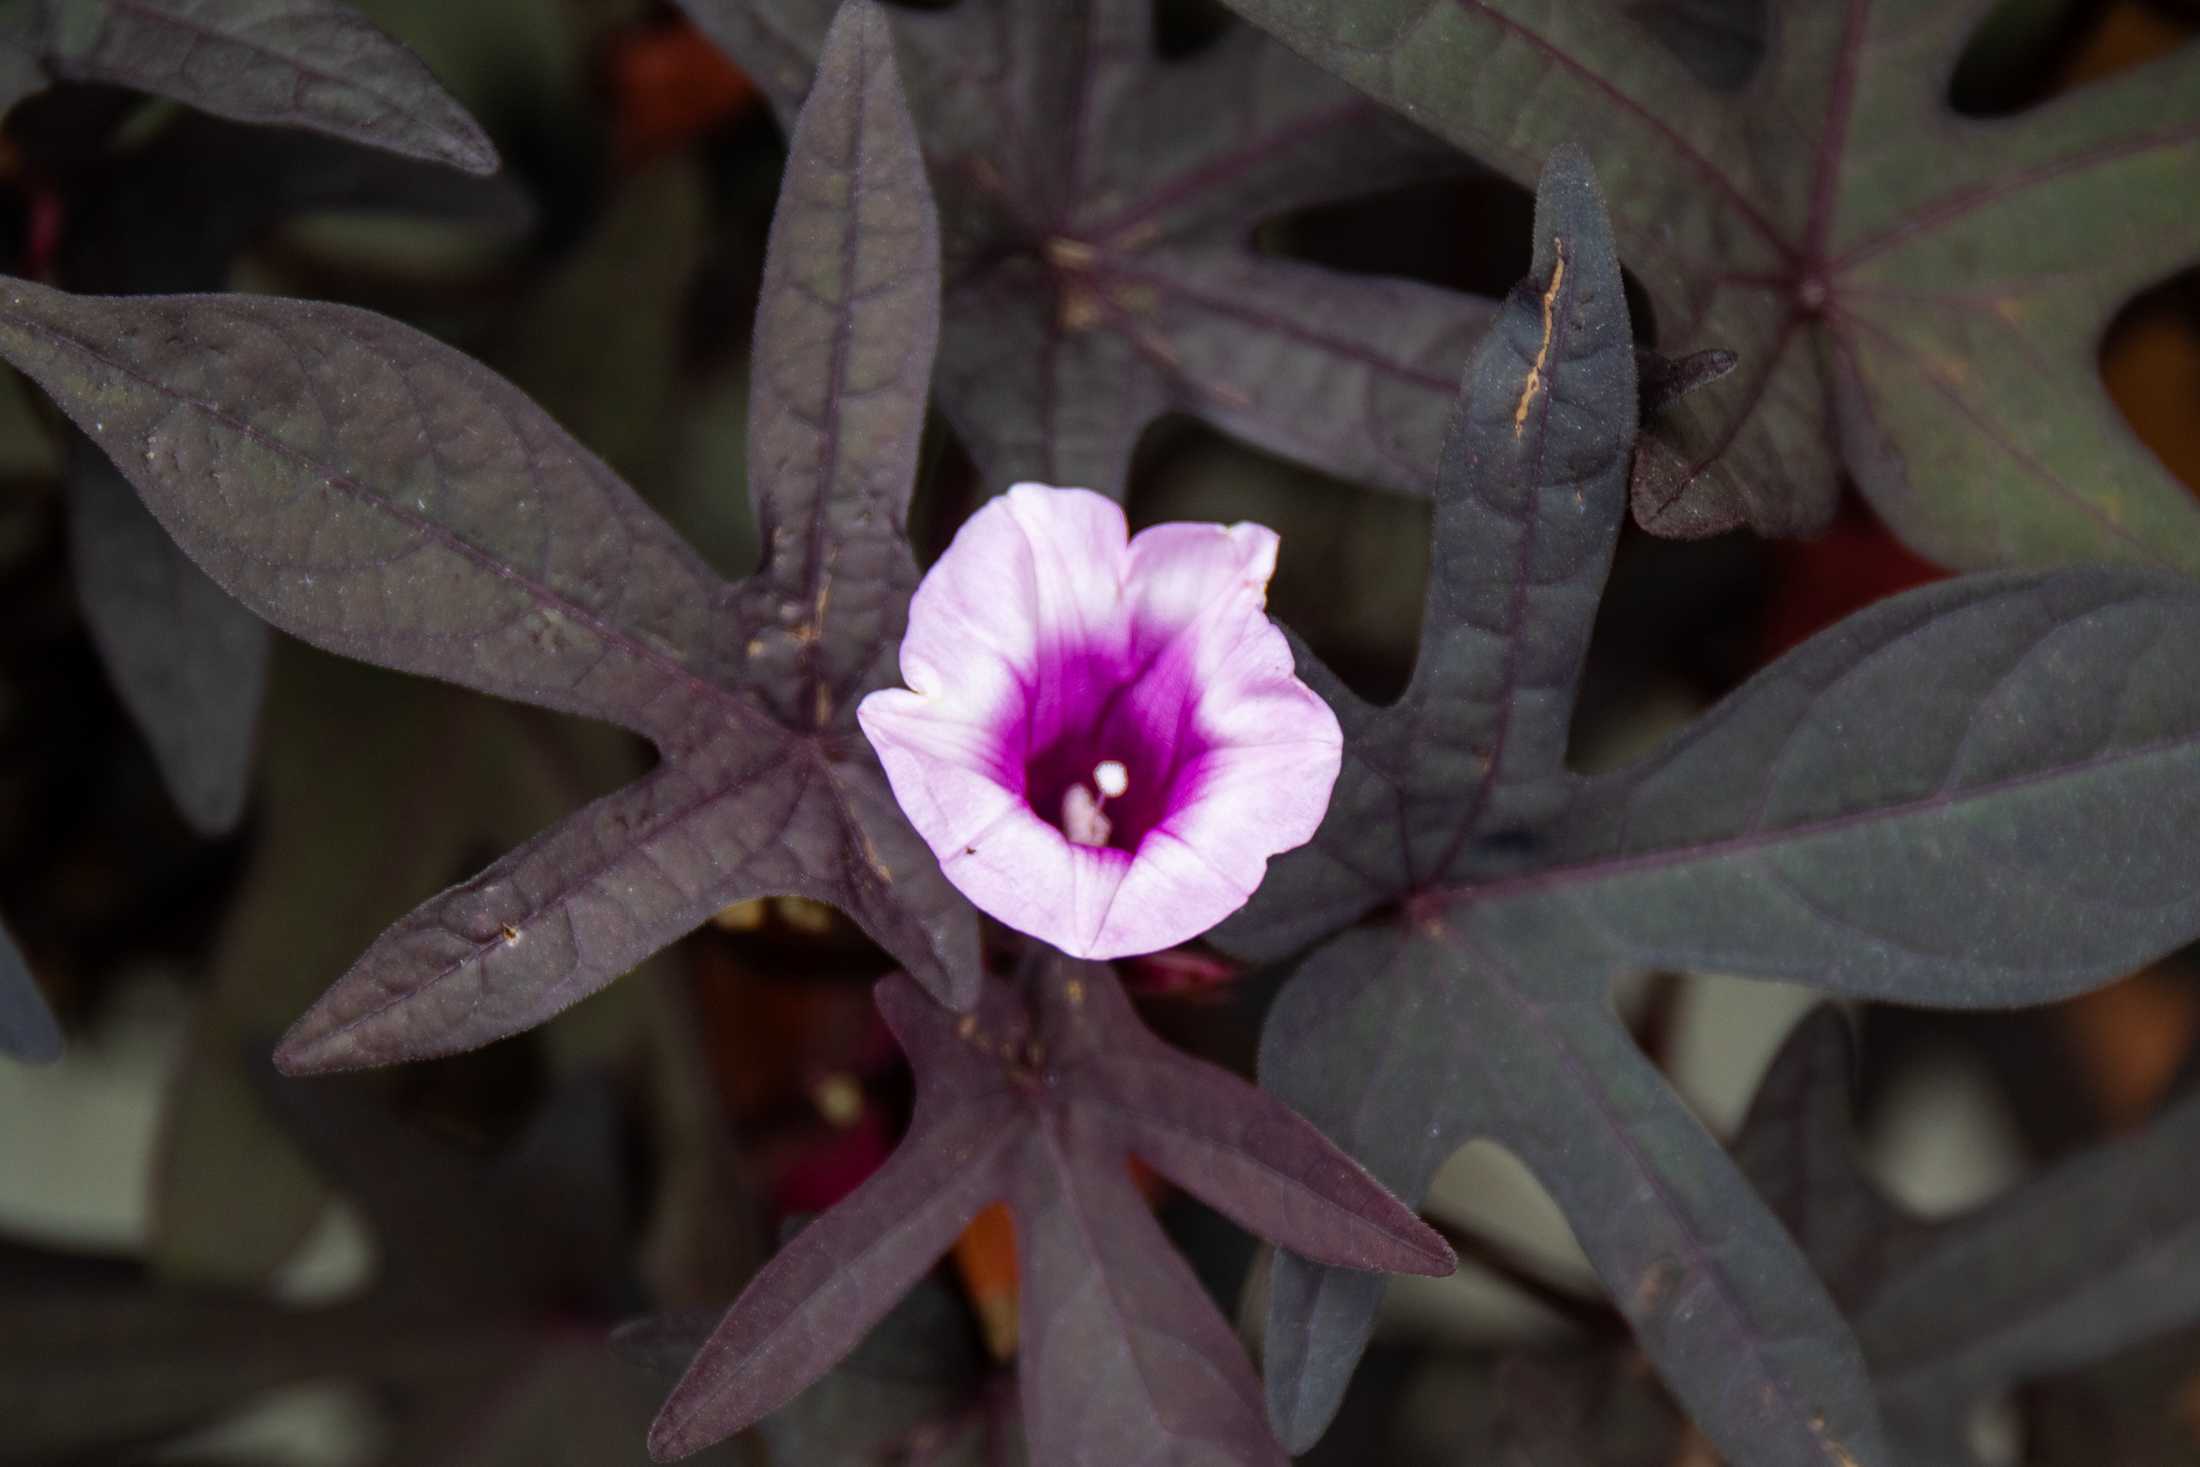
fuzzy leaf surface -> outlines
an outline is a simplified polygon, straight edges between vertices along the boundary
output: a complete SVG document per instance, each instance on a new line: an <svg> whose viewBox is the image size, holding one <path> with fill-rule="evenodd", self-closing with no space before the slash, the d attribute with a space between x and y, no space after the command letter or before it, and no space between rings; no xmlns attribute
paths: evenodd
<svg viewBox="0 0 2200 1467"><path fill-rule="evenodd" d="M10 103L50 80L109 83L165 96L211 113L246 123L300 127L479 174L496 172L499 157L488 137L411 50L387 35L342 0L22 0L0 26L0 103Z"/></svg>
<svg viewBox="0 0 2200 1467"><path fill-rule="evenodd" d="M1134 1156L1252 1231L1347 1268L1448 1273L1452 1255L1434 1234L1308 1124L1236 1076L1178 1053L1143 1028L1108 967L1057 960L1020 984L990 983L975 1012L958 1021L897 974L878 986L878 1004L917 1073L917 1101L908 1136L880 1172L793 1238L746 1289L664 1405L650 1443L660 1458L683 1455L761 1420L829 1371L919 1281L985 1205L1004 1200L1014 1215L1020 1286L1020 1391L1032 1460L1075 1466L1166 1460L1283 1464L1261 1413L1259 1385L1225 1321L1162 1233L1128 1171Z"/></svg>
<svg viewBox="0 0 2200 1467"><path fill-rule="evenodd" d="M280 627L335 652L625 726L651 739L663 757L651 773L541 834L388 930L287 1037L279 1054L292 1070L341 1069L454 1052L530 1027L597 989L733 901L760 894L800 894L839 906L948 1003L974 998L975 923L898 810L852 716L867 683L819 677L789 697L788 667L869 669L898 636L906 602L905 471L925 409L919 385L936 326L937 262L921 161L898 91L884 18L860 4L843 21L796 139L765 292L816 296L811 313L783 326L767 303L758 370L807 406L835 473L807 476L775 461L752 482L763 523L800 527L748 585L727 586L618 478L508 384L460 354L390 320L339 306L234 297L87 298L11 282L0 305L0 352L33 377L123 470L165 525L218 583ZM860 479L870 490L859 506L827 504L821 492ZM806 248L819 232L838 231L843 250L816 258Z"/></svg>
<svg viewBox="0 0 2200 1467"><path fill-rule="evenodd" d="M1261 1078L1409 1199L1465 1140L1486 1136L1514 1149L1550 1190L1653 1360L1717 1447L1738 1461L1831 1464L1887 1460L1857 1341L1791 1239L1616 1027L1605 995L1621 972L1668 965L1799 979L1842 992L1951 1006L2042 1002L2127 971L2200 934L2190 872L2200 860L2200 705L2190 649L2200 637L2200 597L2184 579L2128 570L2004 575L1946 582L1876 606L1794 651L1640 763L1588 780L1563 764L1575 682L1627 493L1635 385L1611 237L1582 152L1554 153L1539 204L1536 266L1478 355L1446 453L1420 662L1398 704L1372 708L1322 676L1346 731L1345 773L1315 841L1275 861L1265 885L1217 937L1249 957L1280 957L1367 913L1381 918L1316 950L1273 1008L1262 1045ZM1278 1259L1268 1335L1270 1407L1288 1443L1304 1448L1329 1420L1371 1326L1380 1285Z"/></svg>
<svg viewBox="0 0 2200 1467"><path fill-rule="evenodd" d="M1607 181L1622 253L1652 296L1664 350L1731 347L1741 360L1734 378L1660 426L1640 465L1652 506L1702 498L1770 533L1798 533L1825 522L1845 470L1912 549L1956 568L2105 558L2200 568L2200 505L2127 426L2102 385L2095 358L2105 325L2138 292L2200 259L2200 46L2194 45L2011 117L1964 118L1947 103L1948 79L1990 0L1771 4L1758 60L1709 80L1650 38L1692 8L1747 39L1737 7L1569 5L1540 0L1228 0L1299 50L1494 166L1525 181L1558 142L1579 141Z"/></svg>
<svg viewBox="0 0 2200 1467"><path fill-rule="evenodd" d="M59 1058L63 1045L62 1033L18 946L5 928L0 926L0 1053L28 1062L47 1063Z"/></svg>
<svg viewBox="0 0 2200 1467"><path fill-rule="evenodd" d="M1266 255L1253 246L1256 226L1291 211L1458 170L1450 152L1247 27L1234 27L1205 52L1170 61L1156 54L1151 0L974 0L938 11L896 10L915 110L940 196L946 239L946 321L938 377L939 399L991 488L1028 478L1122 495L1132 452L1143 429L1163 413L1182 412L1275 453L1393 490L1426 495L1458 365L1489 316L1489 301L1400 279L1358 277ZM834 7L826 0L682 0L683 8L791 115Z"/></svg>
<svg viewBox="0 0 2200 1467"><path fill-rule="evenodd" d="M1980 1404L2015 1387L2088 1366L2200 1318L2200 1187L2188 1163L2200 1136L2200 1096L2186 1095L2142 1129L2059 1162L1972 1212L1934 1223L1910 1217L1879 1193L1859 1168L1851 1116L1852 1051L1846 1023L1836 1011L1820 1010L1790 1036L1761 1087L1735 1149L1737 1159L1803 1245L1853 1317L1890 1420L1905 1443L1964 1443L1970 1415ZM1921 1467L1972 1463L1967 1446L1909 1454Z"/></svg>

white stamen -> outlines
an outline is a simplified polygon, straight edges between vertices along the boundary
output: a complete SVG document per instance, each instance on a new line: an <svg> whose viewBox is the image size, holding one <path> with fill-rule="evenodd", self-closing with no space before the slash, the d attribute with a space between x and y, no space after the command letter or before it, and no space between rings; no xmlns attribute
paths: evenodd
<svg viewBox="0 0 2200 1467"><path fill-rule="evenodd" d="M1101 812L1101 802L1082 783L1071 786L1064 796L1062 811L1062 829L1072 843L1089 846L1103 846L1108 844L1112 831L1112 824Z"/></svg>
<svg viewBox="0 0 2200 1467"><path fill-rule="evenodd" d="M1121 797L1128 789L1128 776L1126 767L1120 761L1104 760L1094 767L1093 776L1094 784L1104 798Z"/></svg>

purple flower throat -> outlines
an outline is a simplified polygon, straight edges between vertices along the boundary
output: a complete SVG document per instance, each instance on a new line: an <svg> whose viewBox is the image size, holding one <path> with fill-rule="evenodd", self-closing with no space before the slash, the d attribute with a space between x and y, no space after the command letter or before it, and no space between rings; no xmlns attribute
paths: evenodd
<svg viewBox="0 0 2200 1467"><path fill-rule="evenodd" d="M1196 705L1183 660L1165 643L1136 663L1098 648L1069 651L1041 659L1026 709L1001 732L1001 746L1010 763L1021 768L1020 784L1028 805L1076 844L1134 855L1148 834L1197 796L1206 743L1197 730Z"/></svg>

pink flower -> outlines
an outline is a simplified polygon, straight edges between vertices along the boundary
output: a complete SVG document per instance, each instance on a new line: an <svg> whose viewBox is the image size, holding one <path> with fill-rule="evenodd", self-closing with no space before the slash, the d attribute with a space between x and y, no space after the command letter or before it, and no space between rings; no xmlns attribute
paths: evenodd
<svg viewBox="0 0 2200 1467"><path fill-rule="evenodd" d="M1130 538L1119 506L1089 491L1021 483L973 515L915 593L899 660L907 688L876 691L862 702L858 721L881 759L898 801L956 886L984 911L1077 957L1104 958L1157 951L1199 935L1246 902L1273 855L1307 842L1321 821L1341 762L1341 730L1330 708L1295 676L1289 644L1263 612L1279 539L1262 525L1165 524Z"/></svg>

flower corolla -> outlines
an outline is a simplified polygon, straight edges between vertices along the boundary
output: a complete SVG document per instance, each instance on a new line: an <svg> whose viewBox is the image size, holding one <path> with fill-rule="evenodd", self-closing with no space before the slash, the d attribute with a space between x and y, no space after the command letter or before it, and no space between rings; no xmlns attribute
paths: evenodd
<svg viewBox="0 0 2200 1467"><path fill-rule="evenodd" d="M939 858L947 878L983 911L1076 957L1105 958L1159 951L1199 935L1246 902L1274 855L1307 842L1320 824L1341 763L1342 735L1332 710L1294 674L1291 647L1263 610L1279 537L1259 524L1161 524L1129 537L1120 507L1090 491L1021 483L971 516L914 594L899 660L906 688L872 692L858 714L904 812Z"/></svg>

